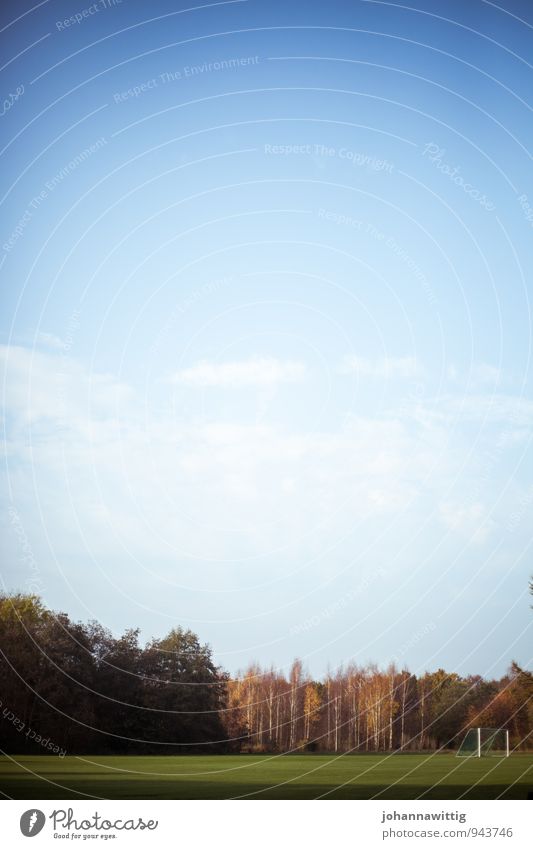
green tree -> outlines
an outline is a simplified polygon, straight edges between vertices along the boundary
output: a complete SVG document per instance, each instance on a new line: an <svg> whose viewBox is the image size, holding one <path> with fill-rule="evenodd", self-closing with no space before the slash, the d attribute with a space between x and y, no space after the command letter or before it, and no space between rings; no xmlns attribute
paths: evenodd
<svg viewBox="0 0 533 849"><path fill-rule="evenodd" d="M148 644L141 657L141 667L143 675L143 704L147 710L144 719L150 731L149 739L167 745L170 751L175 751L175 743L195 747L207 742L223 741L224 731L219 712L226 704L226 679L213 662L210 646L200 644L197 636L190 630L175 628L163 639L153 640Z"/></svg>

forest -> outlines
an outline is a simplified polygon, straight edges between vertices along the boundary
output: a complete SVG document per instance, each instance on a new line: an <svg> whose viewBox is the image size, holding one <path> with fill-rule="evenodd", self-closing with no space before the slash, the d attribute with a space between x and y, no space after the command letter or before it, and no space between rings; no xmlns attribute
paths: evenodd
<svg viewBox="0 0 533 849"><path fill-rule="evenodd" d="M473 675L467 677L441 669L416 675L405 668L349 665L315 680L297 658L287 672L253 664L233 677L215 664L211 648L190 631L176 626L164 637L141 645L139 629L130 629L118 638L97 622L73 622L66 613L51 612L35 594L0 595L0 749L6 753L59 754L176 754L204 752L332 752L429 751L455 749L470 726L508 728L512 750L530 749L533 724L533 674L511 661L508 673L496 681Z"/></svg>

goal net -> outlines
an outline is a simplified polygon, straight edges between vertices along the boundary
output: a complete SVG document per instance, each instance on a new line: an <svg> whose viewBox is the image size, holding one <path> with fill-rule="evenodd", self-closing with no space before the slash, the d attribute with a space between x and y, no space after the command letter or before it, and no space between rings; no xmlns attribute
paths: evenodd
<svg viewBox="0 0 533 849"><path fill-rule="evenodd" d="M481 757L486 756L505 757L509 756L509 732L505 729L483 728L473 728L468 730L456 754L459 757Z"/></svg>

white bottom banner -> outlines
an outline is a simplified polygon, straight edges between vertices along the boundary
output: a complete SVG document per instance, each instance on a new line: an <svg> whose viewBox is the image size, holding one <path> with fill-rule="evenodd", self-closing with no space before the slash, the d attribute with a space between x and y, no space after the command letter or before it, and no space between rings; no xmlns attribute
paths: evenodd
<svg viewBox="0 0 533 849"><path fill-rule="evenodd" d="M338 801L208 801L46 801L10 801L0 803L1 846L9 847L28 846L28 838L36 838L35 847L56 846L66 843L117 846L175 847L184 846L199 849L250 847L268 849L274 847L300 847L322 849L327 846L360 847L412 846L418 847L458 846L485 846L529 849L533 845L532 804L525 801L420 802Z"/></svg>

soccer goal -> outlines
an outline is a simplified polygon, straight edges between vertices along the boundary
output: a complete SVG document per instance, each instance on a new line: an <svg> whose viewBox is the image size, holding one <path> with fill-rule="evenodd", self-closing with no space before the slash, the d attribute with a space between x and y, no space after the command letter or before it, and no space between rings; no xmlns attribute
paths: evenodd
<svg viewBox="0 0 533 849"><path fill-rule="evenodd" d="M481 757L485 756L508 757L510 753L509 748L509 732L507 729L479 728L473 728L468 730L456 754L457 757Z"/></svg>

